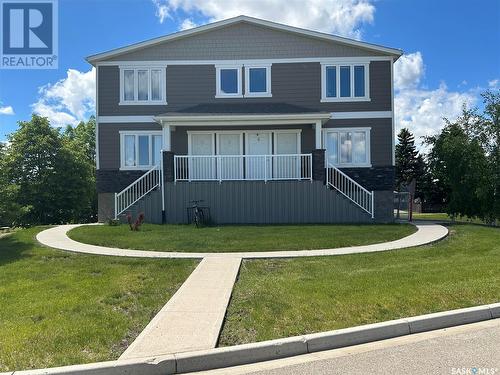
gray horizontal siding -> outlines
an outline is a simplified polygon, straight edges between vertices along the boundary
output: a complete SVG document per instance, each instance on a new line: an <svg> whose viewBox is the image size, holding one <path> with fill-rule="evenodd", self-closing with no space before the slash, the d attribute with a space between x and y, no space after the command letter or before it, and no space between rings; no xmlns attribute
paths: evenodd
<svg viewBox="0 0 500 375"><path fill-rule="evenodd" d="M324 126L325 128L336 127L371 127L371 162L374 167L383 167L392 165L392 123L391 119L354 119L350 120L329 120ZM119 130L161 130L160 125L151 123L119 124L113 124L105 123L99 125L99 146L100 170L117 170L120 166L120 142ZM177 154L187 154L188 142L187 132L199 130L243 130L266 129L301 129L301 153L310 153L315 147L315 135L314 130L310 124L306 125L290 125L231 127L227 126L211 127L178 127L171 133L172 151Z"/></svg>
<svg viewBox="0 0 500 375"><path fill-rule="evenodd" d="M119 131L126 130L161 130L161 126L153 123L135 123L131 124L117 123L115 124L105 123L99 125L98 132L99 138L99 169L118 169L120 166L120 140Z"/></svg>
<svg viewBox="0 0 500 375"><path fill-rule="evenodd" d="M254 224L277 223L328 223L371 222L370 216L338 193L328 189L320 182L275 181L266 183L257 181L229 181L221 183L203 182L181 183L169 183L165 185L166 219L168 223L187 223L187 208L192 200L205 200L201 205L210 207L211 219L218 224L237 223Z"/></svg>
<svg viewBox="0 0 500 375"><path fill-rule="evenodd" d="M256 25L243 22L185 38L166 42L139 50L114 57L108 60L136 61L141 60L187 60L244 59L279 58L322 57L357 56L383 55L377 52L336 42L331 42Z"/></svg>
<svg viewBox="0 0 500 375"><path fill-rule="evenodd" d="M371 100L366 102L357 102L321 103L321 67L319 63L272 64L272 98L233 98L229 99L215 98L216 84L216 74L214 65L197 65L167 66L167 97L168 105L159 106L119 105L119 68L115 66L103 66L98 68L99 80L99 116L126 115L155 115L167 112L174 112L197 104L214 103L286 103L305 107L320 111L334 112L339 111L391 111L391 63L387 61L372 61L370 65L370 92Z"/></svg>
<svg viewBox="0 0 500 375"><path fill-rule="evenodd" d="M130 213L134 221L137 218L139 214L144 213L144 219L146 223L161 224L162 222L162 211L161 190L154 190L124 212L123 215Z"/></svg>
<svg viewBox="0 0 500 375"><path fill-rule="evenodd" d="M371 155L371 164L375 167L383 167L392 165L392 120L389 118L379 118L375 119L360 119L338 120L330 120L323 126L324 128L347 127L371 127L370 138L371 143L370 147Z"/></svg>

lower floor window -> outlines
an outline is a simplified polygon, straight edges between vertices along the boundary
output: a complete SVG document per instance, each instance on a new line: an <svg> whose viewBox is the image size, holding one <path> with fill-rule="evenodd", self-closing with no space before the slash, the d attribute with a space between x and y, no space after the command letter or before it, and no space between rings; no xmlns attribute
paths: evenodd
<svg viewBox="0 0 500 375"><path fill-rule="evenodd" d="M326 129L324 140L327 156L327 163L336 166L368 166L370 163L370 128L353 128L351 129Z"/></svg>
<svg viewBox="0 0 500 375"><path fill-rule="evenodd" d="M160 165L161 161L161 157L162 139L161 132L139 132L135 133L131 132L120 132L121 143L121 169L148 169L154 166Z"/></svg>

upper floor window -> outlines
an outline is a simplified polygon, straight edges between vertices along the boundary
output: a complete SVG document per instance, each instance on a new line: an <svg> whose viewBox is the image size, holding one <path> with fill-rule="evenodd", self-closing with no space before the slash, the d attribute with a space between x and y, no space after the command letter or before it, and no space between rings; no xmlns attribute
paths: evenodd
<svg viewBox="0 0 500 375"><path fill-rule="evenodd" d="M242 66L216 66L216 97L242 97L242 81L241 72Z"/></svg>
<svg viewBox="0 0 500 375"><path fill-rule="evenodd" d="M271 65L266 65L264 66L245 66L245 97L271 97Z"/></svg>
<svg viewBox="0 0 500 375"><path fill-rule="evenodd" d="M322 64L322 97L321 101L325 102L342 101L369 101L369 64Z"/></svg>
<svg viewBox="0 0 500 375"><path fill-rule="evenodd" d="M120 105L138 105L157 104L155 105L167 104L166 97L166 68L152 67L147 68L137 67L120 67Z"/></svg>
<svg viewBox="0 0 500 375"><path fill-rule="evenodd" d="M120 149L121 169L149 169L153 166L160 165L161 161L162 136L160 131L122 131L120 134Z"/></svg>
<svg viewBox="0 0 500 375"><path fill-rule="evenodd" d="M222 98L263 97L271 97L271 64L250 66L244 66L245 76L245 88L242 87L242 72L243 66L220 65L216 67L216 98Z"/></svg>

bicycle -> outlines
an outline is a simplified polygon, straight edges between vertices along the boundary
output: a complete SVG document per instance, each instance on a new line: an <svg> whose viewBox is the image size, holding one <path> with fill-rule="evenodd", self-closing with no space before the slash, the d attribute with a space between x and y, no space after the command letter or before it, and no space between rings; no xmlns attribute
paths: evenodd
<svg viewBox="0 0 500 375"><path fill-rule="evenodd" d="M193 221L195 225L197 228L204 224L205 220L203 210L197 205L201 202L203 202L203 200L192 200L191 203L193 203L192 207L191 207L193 211Z"/></svg>

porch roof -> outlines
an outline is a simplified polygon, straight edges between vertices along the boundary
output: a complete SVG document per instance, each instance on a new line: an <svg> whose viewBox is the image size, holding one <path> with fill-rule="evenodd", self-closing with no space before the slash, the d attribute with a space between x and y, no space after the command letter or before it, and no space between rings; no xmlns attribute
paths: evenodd
<svg viewBox="0 0 500 375"><path fill-rule="evenodd" d="M161 123L172 125L210 125L216 122L219 124L240 125L251 124L255 125L262 124L274 124L281 123L285 124L296 123L314 123L327 121L330 117L331 113L285 103L207 103L186 108L178 111L161 114L155 117L155 120Z"/></svg>

